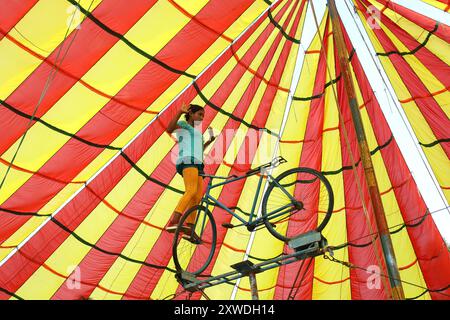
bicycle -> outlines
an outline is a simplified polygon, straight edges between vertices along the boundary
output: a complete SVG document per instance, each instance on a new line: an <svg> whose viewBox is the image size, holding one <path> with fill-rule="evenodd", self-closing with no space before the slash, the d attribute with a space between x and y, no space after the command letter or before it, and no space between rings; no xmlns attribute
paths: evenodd
<svg viewBox="0 0 450 320"><path fill-rule="evenodd" d="M235 225L228 223L221 224L226 228L233 228L245 225L250 232L264 225L273 236L282 241L287 242L306 232L304 223L300 223L302 219L312 225L315 216L319 213L325 216L315 230L321 232L330 220L334 202L334 195L330 184L323 174L313 169L300 167L291 169L281 173L276 179L267 171L287 162L283 157L278 157L270 162L248 171L242 176L233 175L226 177L202 174L203 177L210 179L204 196L199 204L187 210L180 220L175 234L172 248L174 262L177 272L187 272L196 276L201 274L209 265L214 255L217 237L217 227L209 206L219 207L230 214L243 224ZM211 196L210 190L257 174L261 172L251 210L246 220L218 200ZM261 216L257 217L255 209L261 191L262 181L265 176L269 180L269 185L263 196L261 207ZM189 233L183 225L191 215L195 215L195 222ZM213 179L221 179L225 181L213 185ZM278 205L276 200L282 200L283 205ZM284 224L289 219L289 228ZM278 225L280 230L276 230Z"/></svg>

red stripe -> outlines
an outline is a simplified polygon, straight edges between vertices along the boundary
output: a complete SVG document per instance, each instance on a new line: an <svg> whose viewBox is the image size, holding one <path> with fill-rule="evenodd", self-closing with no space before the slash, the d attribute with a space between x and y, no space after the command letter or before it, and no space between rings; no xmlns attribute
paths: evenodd
<svg viewBox="0 0 450 320"><path fill-rule="evenodd" d="M384 5L382 10L381 11L383 14L384 12L388 7L387 5L390 4L391 0L387 0L386 4Z"/></svg>
<svg viewBox="0 0 450 320"><path fill-rule="evenodd" d="M302 151L299 161L299 167L308 167L319 171L321 170L322 146L322 135L324 120L325 94L319 99L312 100L310 104L309 113ZM298 300L311 300L314 270L314 260L307 269L306 265L310 263L308 260L303 269L299 271L298 264L291 264L280 267L274 299L279 300L293 299ZM287 234L289 236L299 235L315 229L317 225L318 197L309 200L308 204L305 203L305 209L302 213L302 218L299 222L294 219L290 219L288 223ZM321 52L318 64L313 95L324 92L327 72L326 55L328 51L328 40L323 43L324 51ZM296 187L295 192L296 197L303 198L301 193L305 189ZM329 19L323 33L329 34ZM290 248L285 244L283 252L289 252ZM286 290L281 287L292 286L292 290ZM297 278L303 281L301 283L295 283ZM298 277L298 272L302 272L300 277Z"/></svg>
<svg viewBox="0 0 450 320"><path fill-rule="evenodd" d="M141 268L127 292L135 294L140 294L146 297L150 296L157 284L162 273L158 271L154 272L150 270ZM261 82L260 78L254 77L245 92L235 109L239 116L244 116L247 111L251 101L255 94L258 87ZM269 24L247 53L244 60L254 59L266 40L274 29L273 25ZM146 259L154 259L159 256L162 252L167 252L164 257L164 262L168 263L171 257L171 243L167 244L164 240L159 239ZM235 206L238 201L234 198L240 194L239 190L239 181L233 185L233 192L229 191L230 185L224 187L218 201L221 201L229 206ZM216 253L209 267L204 273L209 273L213 266L221 244L225 236L226 231L219 228ZM220 210L215 209L213 212L217 225L231 220L230 215ZM258 69L258 73L263 74L268 67L276 46L273 46ZM223 132L238 129L239 124L228 119L228 121ZM235 84L232 86L234 87L243 74L240 68L235 68L232 73ZM262 108L256 117L265 118L268 111L267 108ZM208 168L208 172L215 172L218 168L218 164L213 164ZM224 142L224 152L230 146L231 138ZM289 5L287 3L278 15L282 16ZM264 122L260 124L258 120L253 120L252 124L260 126L264 126ZM219 92L221 99L226 99L230 94L222 95ZM239 174L234 167L229 174ZM275 90L274 87L267 87L267 90ZM239 153L241 155L246 151L241 149ZM280 42L280 36L278 36L276 42ZM246 165L242 165L240 169L245 169ZM222 87L229 87L225 83ZM200 298L197 294L195 298ZM265 101L264 96L262 101ZM245 159L250 159L250 156ZM178 298L183 298L183 295Z"/></svg>
<svg viewBox="0 0 450 320"><path fill-rule="evenodd" d="M259 74L249 66L245 65L242 64L241 60L233 50L233 55L238 63L240 64L251 73L256 76L260 78L266 85L275 86L278 90L286 92L289 92L290 90L289 88L285 88L272 83L263 76Z"/></svg>
<svg viewBox="0 0 450 320"><path fill-rule="evenodd" d="M30 11L37 2L37 0L24 0L18 1L4 0L0 0L0 29L4 30L6 34ZM0 41L4 35L0 32Z"/></svg>
<svg viewBox="0 0 450 320"><path fill-rule="evenodd" d="M428 288L433 289L439 289L447 286L450 278L450 254L447 250L444 242L433 220L429 216L423 223L413 228L406 228ZM390 181L394 188L394 193L404 221L413 221L421 218L426 210L426 206L420 195L416 184L407 166L395 140L394 139L388 148L382 148L381 153ZM372 103L368 104L367 109L369 117L374 124L373 129L378 143L382 143L392 135L386 120L376 99L373 99ZM364 71L356 56L352 63L363 97L365 100L369 97L373 97L374 95ZM438 293L430 293L433 299L441 299L446 297ZM347 46L350 49L350 42L346 34ZM450 294L450 289L446 289L443 293Z"/></svg>
<svg viewBox="0 0 450 320"><path fill-rule="evenodd" d="M150 61L116 96L121 99L128 96L127 100L144 110L165 90L180 76L173 73ZM140 112L126 108L111 101L89 121L76 135L100 144L109 144L139 116ZM88 146L71 138L39 171L62 180L70 180L95 159L102 150ZM181 70L188 68L216 39L206 30L204 35L200 36L199 26L192 22L186 25L158 55L165 57L181 52L187 52L183 55L176 54L172 60L174 67ZM53 185L43 188L40 180L36 181L37 177L33 177L2 205L7 209L22 208L26 211L36 211L60 190L63 185ZM226 30L233 21L250 6L248 2L234 0L236 4L226 3L234 8L233 13L224 16L218 13L226 4L213 2L208 3L198 15L198 19L207 20L211 19L210 24L218 30ZM12 219L8 216L9 228L0 238L0 242L9 236L27 220L19 219ZM77 162L68 162L67 159L77 159ZM197 35L192 39L192 34ZM38 182L40 187L35 187ZM33 189L33 193L28 192ZM0 224L2 220L0 216Z"/></svg>
<svg viewBox="0 0 450 320"><path fill-rule="evenodd" d="M17 166L12 163L0 158L0 163L19 171L31 174L35 174L46 179L56 182L61 183L70 184L68 183L79 184L83 184L87 181L62 181L45 175L38 172L33 171Z"/></svg>
<svg viewBox="0 0 450 320"><path fill-rule="evenodd" d="M226 36L221 32L219 32L210 27L206 24L199 20L193 15L191 14L179 5L174 1L172 0L168 0L173 6L191 20L196 22L204 28L214 33L219 37L231 43L234 40Z"/></svg>

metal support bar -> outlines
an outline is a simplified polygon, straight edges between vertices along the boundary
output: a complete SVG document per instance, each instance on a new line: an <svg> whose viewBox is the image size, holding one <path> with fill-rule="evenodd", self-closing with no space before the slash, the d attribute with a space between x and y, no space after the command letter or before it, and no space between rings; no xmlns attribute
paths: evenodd
<svg viewBox="0 0 450 320"><path fill-rule="evenodd" d="M252 300L259 300L258 291L257 286L256 277L255 273L250 273L249 275L249 279L252 296Z"/></svg>
<svg viewBox="0 0 450 320"><path fill-rule="evenodd" d="M192 292L232 281L249 275L252 292L252 299L257 300L258 296L256 280L256 274L268 270L309 258L321 255L326 251L327 241L319 232L312 231L293 239L289 243L289 247L293 249L294 253L267 260L257 264L247 260L238 263L231 266L235 270L221 275L212 277L202 280L187 272L177 273L176 278L186 290Z"/></svg>

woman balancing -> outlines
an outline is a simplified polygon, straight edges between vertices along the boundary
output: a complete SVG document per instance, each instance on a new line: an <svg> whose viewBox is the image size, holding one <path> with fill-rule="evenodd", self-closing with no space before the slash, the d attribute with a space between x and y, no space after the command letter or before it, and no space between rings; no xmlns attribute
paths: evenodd
<svg viewBox="0 0 450 320"><path fill-rule="evenodd" d="M193 104L187 106L183 104L175 116L169 124L166 131L170 134L175 131L176 136L179 144L179 152L176 164L176 170L183 178L185 187L185 191L182 197L179 201L174 211L171 219L165 231L173 233L176 229L182 214L188 209L198 204L203 196L203 178L199 175L204 173L203 154L203 150L216 139L210 133L210 140L204 143L202 132L197 129L203 120L205 111L201 106ZM195 216L193 215L186 220L186 224L182 231L186 234L193 234L193 237L197 237L195 233L191 233L195 220ZM186 121L179 121L180 116L184 113Z"/></svg>

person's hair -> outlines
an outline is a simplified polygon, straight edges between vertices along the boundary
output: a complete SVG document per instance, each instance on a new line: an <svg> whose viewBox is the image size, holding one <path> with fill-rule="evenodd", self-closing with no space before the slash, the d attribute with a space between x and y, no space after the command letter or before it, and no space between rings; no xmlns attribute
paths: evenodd
<svg viewBox="0 0 450 320"><path fill-rule="evenodd" d="M190 106L187 113L184 115L186 120L187 121L188 121L190 117L189 113L191 112L194 113L200 110L203 110L204 108L198 105L194 104L190 104Z"/></svg>

